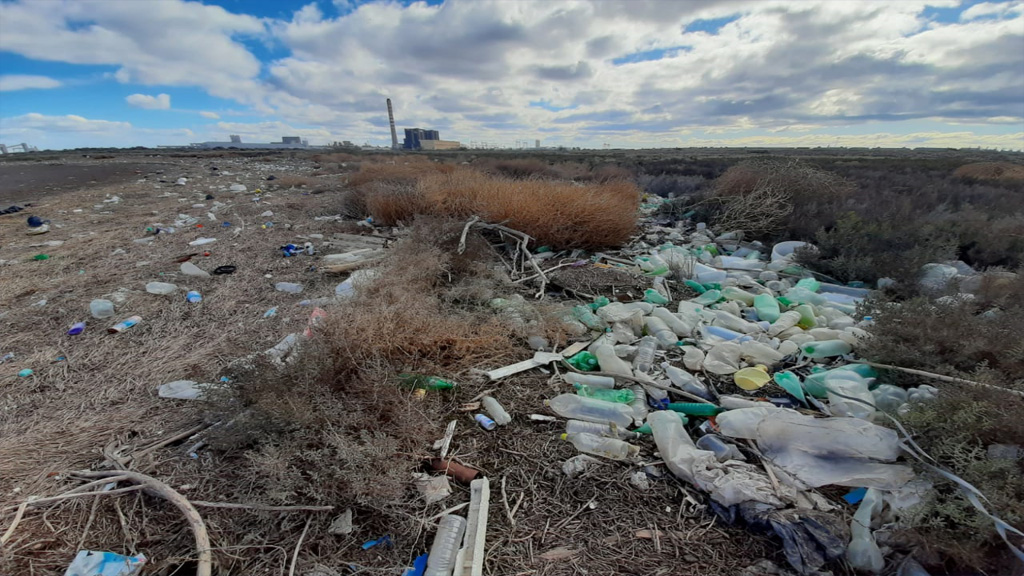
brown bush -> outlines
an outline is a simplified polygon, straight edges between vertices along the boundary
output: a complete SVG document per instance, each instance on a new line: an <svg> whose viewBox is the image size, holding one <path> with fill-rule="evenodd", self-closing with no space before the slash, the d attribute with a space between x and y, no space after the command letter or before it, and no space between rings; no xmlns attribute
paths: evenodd
<svg viewBox="0 0 1024 576"><path fill-rule="evenodd" d="M408 222L410 214L429 214L458 218L478 215L486 222L501 223L531 235L539 244L556 246L560 248L593 248L624 243L634 233L640 193L634 184L622 181L586 185L538 180L520 181L493 177L471 169L462 168L446 174L426 175L420 178L415 193L404 187L381 189L367 198L367 205L372 216L382 223Z"/></svg>
<svg viewBox="0 0 1024 576"><path fill-rule="evenodd" d="M358 190L364 194L363 199L367 213L373 217L374 221L380 225L391 226L411 223L415 215L431 213L430 207L427 203L414 182L382 182L378 181L362 186Z"/></svg>
<svg viewBox="0 0 1024 576"><path fill-rule="evenodd" d="M414 183L421 175L439 172L443 173L455 170L452 164L435 163L426 158L417 156L409 157L402 157L400 162L392 160L393 163L375 163L363 162L358 172L349 176L348 182L350 186L359 187L375 182L381 182L405 184Z"/></svg>
<svg viewBox="0 0 1024 576"><path fill-rule="evenodd" d="M953 173L953 177L970 180L1024 181L1024 165L1010 163L1008 162L979 162L964 165L957 168Z"/></svg>

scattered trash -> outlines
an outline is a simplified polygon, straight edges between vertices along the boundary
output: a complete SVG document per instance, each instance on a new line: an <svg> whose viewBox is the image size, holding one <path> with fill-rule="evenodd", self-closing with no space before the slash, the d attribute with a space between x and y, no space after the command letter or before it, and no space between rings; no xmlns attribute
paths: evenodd
<svg viewBox="0 0 1024 576"><path fill-rule="evenodd" d="M202 237L188 243L191 246L195 246L206 245L211 243L216 242L216 238Z"/></svg>
<svg viewBox="0 0 1024 576"><path fill-rule="evenodd" d="M389 549L392 545L392 541L391 536L387 535L381 538L370 540L362 544L361 547L363 550L367 550L377 546L383 546Z"/></svg>
<svg viewBox="0 0 1024 576"><path fill-rule="evenodd" d="M21 377L27 377L33 375L34 371L31 369L23 369L18 372L18 376Z"/></svg>
<svg viewBox="0 0 1024 576"><path fill-rule="evenodd" d="M15 358L15 354L12 352L8 352L3 355L0 359L0 364L2 364L12 360Z"/></svg>
<svg viewBox="0 0 1024 576"><path fill-rule="evenodd" d="M567 477L571 478L575 478L587 470L597 465L601 465L601 460L585 454L580 454L569 459L564 462L562 468Z"/></svg>
<svg viewBox="0 0 1024 576"><path fill-rule="evenodd" d="M139 573L140 569L146 564L147 558L141 554L134 556L125 556L111 552L85 551L79 551L65 572L63 576L132 576Z"/></svg>
<svg viewBox="0 0 1024 576"><path fill-rule="evenodd" d="M80 334L85 330L86 324L85 322L77 322L71 326L71 328L67 331L67 335L71 335L72 336Z"/></svg>
<svg viewBox="0 0 1024 576"><path fill-rule="evenodd" d="M200 277L205 278L211 275L190 262L185 262L180 265L180 271L184 274L189 276Z"/></svg>
<svg viewBox="0 0 1024 576"><path fill-rule="evenodd" d="M220 266L214 269L213 274L218 275L222 275L233 274L237 270L236 266L230 265L223 265L225 266Z"/></svg>
<svg viewBox="0 0 1024 576"><path fill-rule="evenodd" d="M438 521L438 528L429 553L425 574L436 575L451 574L456 567L456 558L466 530L467 522L465 518L452 514L446 514Z"/></svg>
<svg viewBox="0 0 1024 576"><path fill-rule="evenodd" d="M346 535L350 534L354 531L353 518L353 512L351 508L347 508L344 512L335 518L330 525L328 529L328 533L334 535Z"/></svg>
<svg viewBox="0 0 1024 576"><path fill-rule="evenodd" d="M46 254L38 254L33 257L33 260L38 261L42 261L49 260L50 256Z"/></svg>
<svg viewBox="0 0 1024 576"><path fill-rule="evenodd" d="M109 300L103 299L95 299L90 302L90 312L93 317L97 319L103 319L111 317L115 315L114 303Z"/></svg>
<svg viewBox="0 0 1024 576"><path fill-rule="evenodd" d="M430 505L443 500L452 494L452 490L447 476L432 476L428 474L420 473L413 474L416 488L419 493L424 499L426 504Z"/></svg>
<svg viewBox="0 0 1024 576"><path fill-rule="evenodd" d="M473 417L474 419L480 426L482 428L489 431L496 429L497 425L495 421L483 414L475 414Z"/></svg>
<svg viewBox="0 0 1024 576"><path fill-rule="evenodd" d="M277 307L273 307L269 309L264 313L263 318L269 318L274 316L277 312Z"/></svg>
<svg viewBox="0 0 1024 576"><path fill-rule="evenodd" d="M164 295L172 294L178 290L178 286L172 283L158 282L148 282L145 287L146 291L151 294Z"/></svg>
<svg viewBox="0 0 1024 576"><path fill-rule="evenodd" d="M429 463L432 469L443 472L457 481L462 484L467 485L474 480L479 473L479 471L462 465L452 460L447 460L439 458L434 458Z"/></svg>
<svg viewBox="0 0 1024 576"><path fill-rule="evenodd" d="M232 192L243 192L247 191L247 187L246 186L241 184L235 183L230 186L229 189Z"/></svg>
<svg viewBox="0 0 1024 576"><path fill-rule="evenodd" d="M275 290L295 294L303 292L303 286L299 284L286 282L279 282L275 284Z"/></svg>
<svg viewBox="0 0 1024 576"><path fill-rule="evenodd" d="M142 318L139 316L132 316L128 318L119 322L113 326L108 329L108 333L118 333L126 330L141 322Z"/></svg>
<svg viewBox="0 0 1024 576"><path fill-rule="evenodd" d="M200 303L203 299L201 294L197 291L188 291L186 295L186 300L190 303Z"/></svg>
<svg viewBox="0 0 1024 576"><path fill-rule="evenodd" d="M13 214L24 210L24 207L13 205L5 209L0 210L0 215Z"/></svg>
<svg viewBox="0 0 1024 576"><path fill-rule="evenodd" d="M202 399L204 395L203 386L193 381L187 380L179 380L164 384L158 387L158 396L162 398L191 400Z"/></svg>

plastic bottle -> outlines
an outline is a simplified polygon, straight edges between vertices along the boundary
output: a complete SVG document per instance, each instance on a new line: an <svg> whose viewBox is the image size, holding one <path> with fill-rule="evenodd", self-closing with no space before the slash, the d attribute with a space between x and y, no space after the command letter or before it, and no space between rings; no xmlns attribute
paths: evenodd
<svg viewBox="0 0 1024 576"><path fill-rule="evenodd" d="M663 321L677 336L684 337L692 336L694 325L685 321L678 316L667 309L662 307L657 307L652 310L651 315Z"/></svg>
<svg viewBox="0 0 1024 576"><path fill-rule="evenodd" d="M672 365L667 362L663 362L661 366L674 385L680 389L708 400L714 400L707 387L695 376L686 371Z"/></svg>
<svg viewBox="0 0 1024 576"><path fill-rule="evenodd" d="M565 429L566 433L584 433L621 439L636 439L639 435L619 427L611 422L600 423L571 419L566 421L566 425Z"/></svg>
<svg viewBox="0 0 1024 576"><path fill-rule="evenodd" d="M801 346L801 350L808 358L818 359L845 355L852 352L852 346L846 342L839 340L827 340L806 343Z"/></svg>
<svg viewBox="0 0 1024 576"><path fill-rule="evenodd" d="M598 360L594 355L586 351L582 351L567 359L567 362L572 366L578 370L587 371L594 370L599 367Z"/></svg>
<svg viewBox="0 0 1024 576"><path fill-rule="evenodd" d="M669 299L652 287L644 290L644 294L643 301L652 304L661 306L670 303Z"/></svg>
<svg viewBox="0 0 1024 576"><path fill-rule="evenodd" d="M738 301L750 306L754 305L755 296L754 294L733 286L725 287L721 292L722 296L728 300Z"/></svg>
<svg viewBox="0 0 1024 576"><path fill-rule="evenodd" d="M633 421L633 409L628 405L609 402L583 397L573 394L561 394L552 399L545 402L553 411L563 417L603 423L611 422L623 428L627 428Z"/></svg>
<svg viewBox="0 0 1024 576"><path fill-rule="evenodd" d="M649 373L653 366L658 345L658 341L653 336L645 336L640 341L637 347L636 355L634 359L633 365L636 370L645 373Z"/></svg>
<svg viewBox="0 0 1024 576"><path fill-rule="evenodd" d="M811 292L818 292L821 288L821 283L813 278L803 278L796 283L796 288L802 288L810 291Z"/></svg>
<svg viewBox="0 0 1024 576"><path fill-rule="evenodd" d="M438 523L438 529L431 547L427 562L427 567L422 576L452 576L456 561L456 557L461 546L467 523L465 518L451 514L445 514Z"/></svg>
<svg viewBox="0 0 1024 576"><path fill-rule="evenodd" d="M644 323L647 333L655 338L660 345L665 348L670 348L674 346L678 343L678 338L675 333L669 328L665 322L658 318L652 316L644 319Z"/></svg>
<svg viewBox="0 0 1024 576"><path fill-rule="evenodd" d="M849 364L829 370L824 370L820 369L805 378L803 385L806 392L811 395L817 398L827 398L827 391L824 386L826 379L832 374L844 371L850 371L864 378L873 378L877 377L877 373L871 366L864 364Z"/></svg>
<svg viewBox="0 0 1024 576"><path fill-rule="evenodd" d="M806 400L800 378L794 373L787 371L774 373L773 377L774 381L788 393L806 405Z"/></svg>
<svg viewBox="0 0 1024 576"><path fill-rule="evenodd" d="M201 269L193 263L189 262L183 262L180 267L180 271L184 274L189 276L200 277L208 277L211 275L209 273Z"/></svg>
<svg viewBox="0 0 1024 576"><path fill-rule="evenodd" d="M86 326L86 322L77 322L68 330L67 335L76 335L81 334L84 330Z"/></svg>
<svg viewBox="0 0 1024 576"><path fill-rule="evenodd" d="M661 276L669 273L669 265L656 253L651 253L650 255L638 257L636 261L646 276Z"/></svg>
<svg viewBox="0 0 1024 576"><path fill-rule="evenodd" d="M303 290L303 286L299 284L286 282L279 282L275 284L275 289L279 291L290 293L301 293Z"/></svg>
<svg viewBox="0 0 1024 576"><path fill-rule="evenodd" d="M698 371L702 369L705 357L705 353L700 349L694 346L687 346L683 348L683 363L687 370Z"/></svg>
<svg viewBox="0 0 1024 576"><path fill-rule="evenodd" d="M632 459L639 455L639 448L621 440L584 433L567 433L561 435L562 440L569 441L581 452L614 460L624 461Z"/></svg>
<svg viewBox="0 0 1024 576"><path fill-rule="evenodd" d="M103 319L111 317L115 314L114 305L111 301L103 299L95 299L90 302L90 312L93 317L99 319Z"/></svg>
<svg viewBox="0 0 1024 576"><path fill-rule="evenodd" d="M188 291L186 295L187 301L191 303L198 303L202 301L202 295L197 291Z"/></svg>
<svg viewBox="0 0 1024 576"><path fill-rule="evenodd" d="M706 306L713 304L721 299L721 292L718 290L711 289L713 290L708 290L696 298L690 300L690 302Z"/></svg>
<svg viewBox="0 0 1024 576"><path fill-rule="evenodd" d="M160 295L166 295L175 292L178 288L175 284L160 282L148 282L145 287L148 293Z"/></svg>
<svg viewBox="0 0 1024 576"><path fill-rule="evenodd" d="M137 316L132 316L116 324L108 329L108 333L118 333L128 329L140 322L141 322L142 318L136 315Z"/></svg>
<svg viewBox="0 0 1024 576"><path fill-rule="evenodd" d="M562 379L567 383L571 385L579 384L588 386L592 389L611 389L615 387L615 381L612 377L582 374L571 372L567 372L562 375Z"/></svg>
<svg viewBox="0 0 1024 576"><path fill-rule="evenodd" d="M669 403L667 409L672 411L681 413L690 416L708 417L715 416L723 410L714 404L698 403Z"/></svg>
<svg viewBox="0 0 1024 576"><path fill-rule="evenodd" d="M585 385L574 385L577 395L588 398L592 398L609 402L628 404L634 401L635 397L634 393L630 390L626 389L592 389Z"/></svg>
<svg viewBox="0 0 1024 576"><path fill-rule="evenodd" d="M774 322L768 331L768 335L774 337L787 330L796 326L800 322L801 318L800 313L794 310L790 310L780 314L779 318Z"/></svg>
<svg viewBox="0 0 1024 576"><path fill-rule="evenodd" d="M882 411L891 413L895 413L899 407L907 402L908 396L908 392L904 389L897 386L883 384L871 391L874 398L874 402L877 408Z"/></svg>
<svg viewBox="0 0 1024 576"><path fill-rule="evenodd" d="M845 374L840 373L831 375L826 378L825 384L828 390L827 395L832 413L837 416L844 416L871 420L875 411L874 404L874 397L868 389L867 380L849 372Z"/></svg>
<svg viewBox="0 0 1024 576"><path fill-rule="evenodd" d="M703 363L703 368L707 371L719 375L728 375L732 374L738 370L742 349L740 345L733 342L723 342L714 346L707 354Z"/></svg>
<svg viewBox="0 0 1024 576"><path fill-rule="evenodd" d="M772 323L777 320L781 314L779 304L775 298L768 294L760 294L754 297L753 305L757 313L759 319Z"/></svg>
<svg viewBox="0 0 1024 576"><path fill-rule="evenodd" d="M607 323L595 314L588 306L582 305L577 305L572 308L572 314L575 319L579 321L592 330L602 331L608 327Z"/></svg>
<svg viewBox="0 0 1024 576"><path fill-rule="evenodd" d="M847 549L846 557L851 566L857 570L877 574L881 572L885 563L880 550L871 532L871 517L883 507L883 500L879 491L873 488L869 488L851 522L851 540Z"/></svg>
<svg viewBox="0 0 1024 576"><path fill-rule="evenodd" d="M496 399L491 396L484 396L481 400L481 404L490 417L499 425L503 426L509 424L511 421L511 417L501 404Z"/></svg>
<svg viewBox="0 0 1024 576"><path fill-rule="evenodd" d="M607 344L601 344L594 348L594 355L597 359L601 371L608 374L631 377L633 376L632 370L629 364L616 355L613 347Z"/></svg>
<svg viewBox="0 0 1024 576"><path fill-rule="evenodd" d="M634 421L643 422L649 412L647 401L647 395L645 389L639 384L633 384L630 388L634 395L634 400L629 404L632 409Z"/></svg>
<svg viewBox="0 0 1024 576"><path fill-rule="evenodd" d="M446 390L454 388L455 384L435 376L429 376L413 374L400 374L399 379L404 386L414 388L420 388L430 390Z"/></svg>
<svg viewBox="0 0 1024 576"><path fill-rule="evenodd" d="M716 459L720 462L724 462L728 460L745 460L745 458L735 445L727 442L719 436L715 434L707 434L696 440L696 447L702 450L714 452Z"/></svg>
<svg viewBox="0 0 1024 576"><path fill-rule="evenodd" d="M634 433L638 435L648 435L652 434L652 430L649 423L646 423L632 431ZM677 415L684 426L689 422L688 418L683 414L678 412L668 411L660 411Z"/></svg>
<svg viewBox="0 0 1024 576"><path fill-rule="evenodd" d="M699 326L699 331L703 339L708 339L713 337L728 341L737 340L745 337L747 335L719 326L706 326Z"/></svg>

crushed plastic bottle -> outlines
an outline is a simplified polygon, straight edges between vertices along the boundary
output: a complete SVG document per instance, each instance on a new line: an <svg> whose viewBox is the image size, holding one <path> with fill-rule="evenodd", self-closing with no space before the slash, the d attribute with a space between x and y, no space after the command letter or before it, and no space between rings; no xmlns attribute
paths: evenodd
<svg viewBox="0 0 1024 576"><path fill-rule="evenodd" d="M454 383L435 376L429 376L414 374L399 374L399 379L402 385L409 388L433 390L448 390L455 387Z"/></svg>
<svg viewBox="0 0 1024 576"><path fill-rule="evenodd" d="M461 546L467 523L465 518L452 514L446 514L439 520L437 532L431 547L424 576L451 576L455 567L457 554Z"/></svg>
<svg viewBox="0 0 1024 576"><path fill-rule="evenodd" d="M640 340L640 342L637 347L636 354L633 363L636 370L645 373L649 373L654 365L655 356L658 346L658 342L653 336L646 336Z"/></svg>
<svg viewBox="0 0 1024 576"><path fill-rule="evenodd" d="M572 372L567 372L562 375L562 380L571 385L579 384L588 386L593 389L611 389L615 387L615 380L611 377L583 374Z"/></svg>
<svg viewBox="0 0 1024 576"><path fill-rule="evenodd" d="M105 299L95 299L90 302L90 312L93 317L97 319L105 319L114 316L115 312L113 302Z"/></svg>
<svg viewBox="0 0 1024 576"><path fill-rule="evenodd" d="M296 294L297 293L301 293L303 290L303 286L299 284L287 282L279 282L275 284L275 289L283 292Z"/></svg>
<svg viewBox="0 0 1024 576"><path fill-rule="evenodd" d="M162 282L148 282L145 287L146 291L151 294L162 295L167 295L177 291L178 288L175 284Z"/></svg>
<svg viewBox="0 0 1024 576"><path fill-rule="evenodd" d="M672 383L680 389L689 393L710 401L713 397L708 388L695 376L686 371L672 365L667 362L663 362L661 366Z"/></svg>
<svg viewBox="0 0 1024 576"><path fill-rule="evenodd" d="M601 423L570 419L566 421L565 433L586 433L595 435L621 439L626 439L637 438L639 435L619 427L613 423L609 422Z"/></svg>
<svg viewBox="0 0 1024 576"><path fill-rule="evenodd" d="M651 316L644 319L645 328L647 333L655 338L660 346L664 348L670 348L677 345L678 341L677 335L670 329L666 323L656 316Z"/></svg>
<svg viewBox="0 0 1024 576"><path fill-rule="evenodd" d="M491 396L485 396L480 400L483 407L493 420L500 426L504 426L510 423L512 418L500 403L496 399Z"/></svg>
<svg viewBox="0 0 1024 576"><path fill-rule="evenodd" d="M621 376L632 377L633 373L629 364L616 355L613 347L607 344L601 344L594 348L594 355L597 359L601 372Z"/></svg>

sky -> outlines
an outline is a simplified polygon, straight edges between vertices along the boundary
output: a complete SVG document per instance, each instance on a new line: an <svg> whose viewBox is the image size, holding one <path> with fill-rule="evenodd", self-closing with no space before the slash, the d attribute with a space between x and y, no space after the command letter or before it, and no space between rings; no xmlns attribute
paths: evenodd
<svg viewBox="0 0 1024 576"><path fill-rule="evenodd" d="M1024 149L1024 0L999 1L949 0L457 0L418 2L339 0L0 0L0 144L28 143L43 149L177 145L242 136L243 142L278 142L282 136L301 136L314 145L346 140L374 145L390 145L385 99L392 98L400 139L402 128L437 129L442 139L510 147L524 145L630 148L712 146L854 146Z"/></svg>

